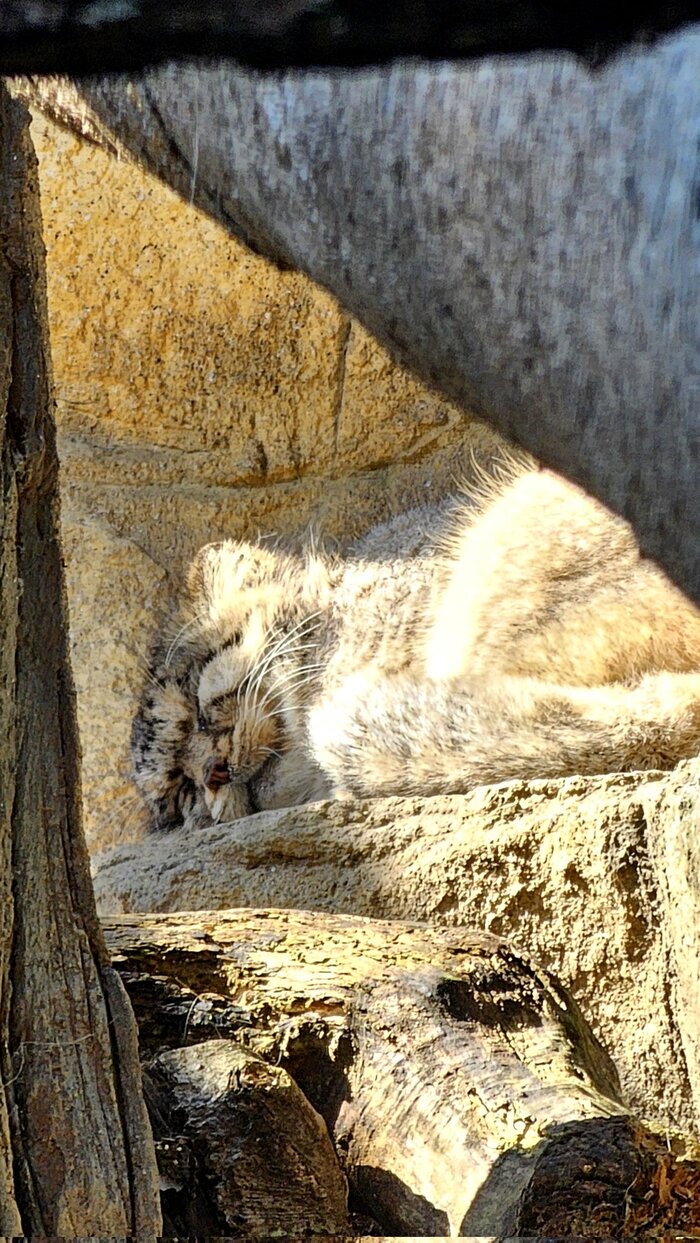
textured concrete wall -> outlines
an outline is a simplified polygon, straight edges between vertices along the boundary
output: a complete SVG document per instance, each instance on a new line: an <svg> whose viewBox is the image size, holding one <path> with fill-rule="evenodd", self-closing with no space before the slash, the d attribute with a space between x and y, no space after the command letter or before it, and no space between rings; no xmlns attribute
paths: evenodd
<svg viewBox="0 0 700 1243"><path fill-rule="evenodd" d="M36 117L33 129L39 157L62 480L63 512L74 666L78 691L88 840L93 849L129 838L140 830L128 777L127 744L131 713L155 615L183 564L202 543L222 537L263 533L301 534L309 525L342 544L387 514L446 491L464 470L469 448L489 452L494 438L396 366L358 324L348 319L329 296L296 273L281 273L253 255L151 177Z"/></svg>

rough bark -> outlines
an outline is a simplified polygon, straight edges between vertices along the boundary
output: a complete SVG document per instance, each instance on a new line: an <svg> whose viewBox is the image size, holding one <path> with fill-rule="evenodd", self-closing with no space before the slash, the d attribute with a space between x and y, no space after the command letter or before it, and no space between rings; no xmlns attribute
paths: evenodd
<svg viewBox="0 0 700 1243"><path fill-rule="evenodd" d="M549 5L539 0L491 0L457 4L449 0L411 0L363 2L341 0L238 0L235 4L222 4L220 0L199 0L196 6L177 0L141 0L125 6L121 0L108 0L98 5L59 0L5 0L0 15L0 73L82 72L93 73L136 68L175 57L226 55L261 68L374 63L402 56L458 57L564 48L598 60L626 42L648 41L697 17L696 6L688 0L648 0L627 12L571 4Z"/></svg>
<svg viewBox="0 0 700 1243"><path fill-rule="evenodd" d="M523 947L572 989L618 1066L625 1092L635 1111L664 1125L700 1133L700 1052L696 1022L700 1007L700 867L695 830L700 818L697 764L688 763L672 774L621 774L587 781L577 777L555 782L507 783L448 798L325 803L267 813L199 833L194 851L191 837L180 833L154 835L95 860L95 887L100 913L208 909L242 905L294 907L383 918L420 919L439 924L483 926Z"/></svg>
<svg viewBox="0 0 700 1243"><path fill-rule="evenodd" d="M287 1072L262 1060L233 1041L220 1039L161 1052L146 1068L147 1097L154 1127L163 1191L164 1233L187 1237L233 1235L252 1238L347 1234L350 1230L347 1209L347 1186L332 1146L326 1126Z"/></svg>
<svg viewBox="0 0 700 1243"><path fill-rule="evenodd" d="M629 1118L619 1099L616 1071L569 996L553 978L488 934L436 930L417 925L306 913L248 911L118 918L105 921L106 938L133 1000L145 1049L196 1042L204 1035L235 1037L252 1051L288 1070L327 1123L355 1191L385 1233L418 1235L577 1234L635 1237L665 1229L692 1231L700 1226L700 1166L682 1144Z"/></svg>
<svg viewBox="0 0 700 1243"><path fill-rule="evenodd" d="M153 1146L140 1088L135 1028L121 984L109 962L96 916L81 825L74 696L67 654L67 621L57 523L57 463L52 418L36 166L28 135L26 110L0 87L0 234L3 258L0 267L1 362L0 379L2 494L0 694L0 892L2 915L2 951L0 958L0 1052L4 1089L0 1114L0 1221L4 1234L70 1235L156 1233L159 1224Z"/></svg>
<svg viewBox="0 0 700 1243"><path fill-rule="evenodd" d="M700 297L697 151L700 140L700 35L694 27L646 51L629 52L595 75L565 55L430 66L402 65L356 74L290 73L267 78L220 64L206 69L166 66L126 83L113 80L83 84L82 99L43 83L38 96L78 127L113 131L130 151L185 196L262 252L307 271L423 378L588 489L634 524L646 553L662 562L681 585L700 601L697 410Z"/></svg>

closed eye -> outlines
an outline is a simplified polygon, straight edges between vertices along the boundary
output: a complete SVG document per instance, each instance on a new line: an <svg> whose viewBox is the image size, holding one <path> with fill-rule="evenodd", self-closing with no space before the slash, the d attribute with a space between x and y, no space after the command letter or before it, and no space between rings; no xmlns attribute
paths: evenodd
<svg viewBox="0 0 700 1243"><path fill-rule="evenodd" d="M197 728L200 732L204 730L213 733L229 730L233 727L239 705L239 695L237 690L230 690L222 693L207 701L206 710L198 709Z"/></svg>
<svg viewBox="0 0 700 1243"><path fill-rule="evenodd" d="M206 703L206 727L211 732L215 733L222 730L233 730L237 718L240 714L240 696L238 690L225 691L220 695L216 695Z"/></svg>
<svg viewBox="0 0 700 1243"><path fill-rule="evenodd" d="M239 694L237 689L224 692L214 697L208 701L207 710L209 715L213 710L215 713L235 706L238 701Z"/></svg>

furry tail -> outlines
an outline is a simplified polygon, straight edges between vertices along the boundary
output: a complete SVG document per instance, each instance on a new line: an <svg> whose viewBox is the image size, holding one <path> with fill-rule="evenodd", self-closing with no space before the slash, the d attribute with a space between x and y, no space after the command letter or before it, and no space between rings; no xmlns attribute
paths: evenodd
<svg viewBox="0 0 700 1243"><path fill-rule="evenodd" d="M533 679L425 681L406 675L386 676L362 673L350 676L339 690L311 712L309 728L312 752L333 782L336 792L371 797L465 792L478 785L514 779L529 779L667 767L700 753L700 674L651 674L632 687L619 684L590 688L552 686Z"/></svg>

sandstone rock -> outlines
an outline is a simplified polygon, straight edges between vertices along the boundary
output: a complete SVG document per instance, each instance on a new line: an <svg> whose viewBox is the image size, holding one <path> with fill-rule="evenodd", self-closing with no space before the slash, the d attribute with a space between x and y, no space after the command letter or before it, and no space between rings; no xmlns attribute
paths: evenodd
<svg viewBox="0 0 700 1243"><path fill-rule="evenodd" d="M330 802L253 816L231 827L205 830L194 840L178 833L151 836L139 845L125 846L95 861L95 886L100 912L193 910L231 906L292 907L474 926L496 932L521 947L568 986L617 1064L626 1098L636 1112L666 1124L697 1131L700 1104L694 1000L698 975L698 877L688 871L681 908L674 901L689 827L697 823L700 801L695 768L686 764L675 774L625 774L586 780L571 778L558 782L509 783L475 790L471 795L358 803ZM677 819L680 802L693 807Z"/></svg>
<svg viewBox="0 0 700 1243"><path fill-rule="evenodd" d="M163 569L132 540L118 535L108 523L63 506L62 533L70 604L70 642L78 705L78 721L83 753L82 776L85 832L89 849L97 845L103 849L126 839L137 840L147 831L140 801L131 782L129 759L130 707L140 690L154 621L167 594L167 577Z"/></svg>
<svg viewBox="0 0 700 1243"><path fill-rule="evenodd" d="M437 449L464 448L464 415L393 364L364 330L350 321L331 297L298 273L281 272L228 237L224 231L140 169L82 141L37 116L32 131L39 155L54 370L66 479L133 486L202 485L228 488L296 480L307 474L335 478L397 462L416 462Z"/></svg>

